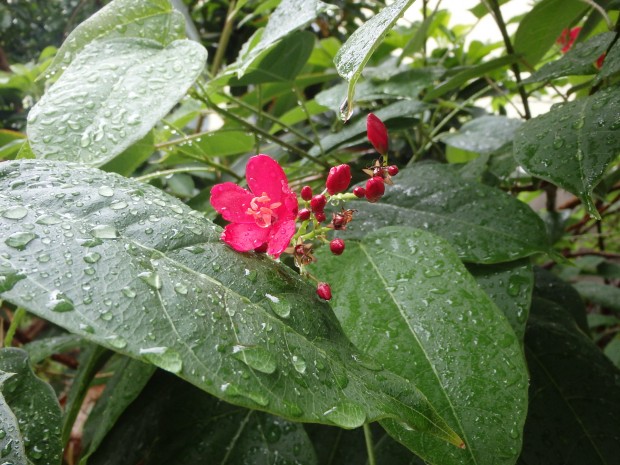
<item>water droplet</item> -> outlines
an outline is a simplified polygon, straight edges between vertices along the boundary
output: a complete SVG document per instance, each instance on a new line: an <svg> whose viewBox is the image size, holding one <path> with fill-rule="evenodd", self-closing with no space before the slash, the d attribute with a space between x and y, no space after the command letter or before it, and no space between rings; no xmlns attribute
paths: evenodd
<svg viewBox="0 0 620 465"><path fill-rule="evenodd" d="M24 207L20 206L14 206L10 207L3 212L2 215L4 218L17 220L22 219L28 214L28 210Z"/></svg>
<svg viewBox="0 0 620 465"><path fill-rule="evenodd" d="M585 122L585 118L586 117L582 116L580 118L575 121L572 125L573 128L576 129L580 129L584 127Z"/></svg>
<svg viewBox="0 0 620 465"><path fill-rule="evenodd" d="M353 361L354 360L362 366L372 371L380 371L384 368L377 361L363 354L352 354Z"/></svg>
<svg viewBox="0 0 620 465"><path fill-rule="evenodd" d="M161 278L156 272L152 271L144 271L137 276L148 284L148 285L157 290L161 289L162 285Z"/></svg>
<svg viewBox="0 0 620 465"><path fill-rule="evenodd" d="M99 195L103 196L104 197L112 197L114 194L114 190L113 188L109 186L103 185L98 190Z"/></svg>
<svg viewBox="0 0 620 465"><path fill-rule="evenodd" d="M83 259L86 263L93 264L99 261L102 255L96 252L92 252L87 254L83 257Z"/></svg>
<svg viewBox="0 0 620 465"><path fill-rule="evenodd" d="M105 340L113 347L117 349L122 349L126 347L127 345L127 341L121 337L117 335L112 335L105 338Z"/></svg>
<svg viewBox="0 0 620 465"><path fill-rule="evenodd" d="M258 276L258 272L255 270L251 270L245 269L245 277L251 282L256 282Z"/></svg>
<svg viewBox="0 0 620 465"><path fill-rule="evenodd" d="M184 295L188 294L188 290L187 286L182 283L176 283L174 286L174 290L178 293L182 295Z"/></svg>
<svg viewBox="0 0 620 465"><path fill-rule="evenodd" d="M291 306L289 302L283 298L277 297L267 293L265 296L268 300L270 306L274 313L279 316L283 318L289 318L291 310Z"/></svg>
<svg viewBox="0 0 620 465"><path fill-rule="evenodd" d="M37 224L46 225L52 225L59 224L63 221L58 217L53 215L42 215L35 221Z"/></svg>
<svg viewBox="0 0 620 465"><path fill-rule="evenodd" d="M302 374L304 374L306 370L306 363L305 361L302 357L294 355L292 358L292 362L294 367L296 371Z"/></svg>
<svg viewBox="0 0 620 465"><path fill-rule="evenodd" d="M5 292L9 291L14 287L17 282L26 278L26 275L9 268L8 270L3 269L0 273L0 292Z"/></svg>
<svg viewBox="0 0 620 465"><path fill-rule="evenodd" d="M132 288L128 287L125 287L121 289L122 294L129 298L133 298L137 295L136 293Z"/></svg>
<svg viewBox="0 0 620 465"><path fill-rule="evenodd" d="M55 290L50 293L50 297L49 301L46 306L49 310L60 313L72 311L74 310L74 304L72 300L59 290Z"/></svg>
<svg viewBox="0 0 620 465"><path fill-rule="evenodd" d="M174 373L178 373L181 371L183 364L181 357L178 352L168 347L151 347L153 348L140 349L139 353L149 362L163 369Z"/></svg>
<svg viewBox="0 0 620 465"><path fill-rule="evenodd" d="M10 235L4 242L9 246L19 250L24 250L27 245L33 240L39 236L31 232L17 232Z"/></svg>
<svg viewBox="0 0 620 465"><path fill-rule="evenodd" d="M343 401L325 412L323 415L336 425L344 428L351 429L359 427L363 425L366 419L366 415L364 409L360 405L347 401Z"/></svg>
<svg viewBox="0 0 620 465"><path fill-rule="evenodd" d="M275 357L272 353L259 346L234 345L232 351L233 357L245 363L250 367L260 372L268 374L274 373L276 371L277 365Z"/></svg>
<svg viewBox="0 0 620 465"><path fill-rule="evenodd" d="M109 225L98 225L92 228L90 232L93 237L100 239L116 239L118 236L117 230L113 226Z"/></svg>

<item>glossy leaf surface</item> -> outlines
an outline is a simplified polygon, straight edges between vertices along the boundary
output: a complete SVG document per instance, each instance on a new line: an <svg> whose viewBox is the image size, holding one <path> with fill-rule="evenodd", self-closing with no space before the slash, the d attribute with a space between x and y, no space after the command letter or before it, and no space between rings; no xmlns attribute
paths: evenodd
<svg viewBox="0 0 620 465"><path fill-rule="evenodd" d="M338 72L348 83L347 101L343 116L346 121L352 112L352 105L355 87L364 67L385 36L414 0L397 0L382 10L377 14L367 21L352 34L339 50L333 61Z"/></svg>
<svg viewBox="0 0 620 465"><path fill-rule="evenodd" d="M362 241L348 241L344 254L334 260L322 253L317 263L318 275L332 283L334 310L351 340L366 353L374 357L390 370L416 382L465 441L466 450L450 448L430 437L413 434L394 421L388 420L381 422L387 431L425 460L434 464L485 464L514 463L521 444L521 432L525 419L527 403L527 372L519 342L505 316L479 287L446 241L427 232L408 228L388 227L367 235Z"/></svg>
<svg viewBox="0 0 620 465"><path fill-rule="evenodd" d="M467 122L458 131L441 134L439 139L448 145L465 150L480 153L489 153L500 149L507 144L511 142L517 129L522 123L521 121L501 116L483 116Z"/></svg>
<svg viewBox="0 0 620 465"><path fill-rule="evenodd" d="M29 363L27 353L21 349L11 348L0 349L0 427L0 455L2 462L14 460L16 464L37 463L60 464L62 452L60 436L60 424L61 418L60 407L52 387L34 375ZM12 423L7 407L17 421ZM28 461L23 455L24 449Z"/></svg>
<svg viewBox="0 0 620 465"><path fill-rule="evenodd" d="M522 125L517 134L514 145L514 155L518 162L531 174L547 180L563 188L576 195L583 201L591 215L600 217L592 199L592 192L597 183L601 180L608 166L620 154L620 119L618 115L620 108L620 93L617 88L611 87L584 98L553 108L547 113L528 121Z"/></svg>
<svg viewBox="0 0 620 465"><path fill-rule="evenodd" d="M525 338L526 354L531 375L530 406L524 434L524 448L519 463L560 463L568 465L593 464L609 465L615 463L620 455L620 405L610 399L620 399L620 373L585 334L581 332L568 312L560 306L545 299L535 298Z"/></svg>
<svg viewBox="0 0 620 465"><path fill-rule="evenodd" d="M459 439L449 430L418 390L401 378L357 359L359 352L348 342L331 310L295 272L261 255L236 253L219 241L221 230L198 213L154 187L95 169L61 163L31 160L0 164L0 226L4 240L0 244L1 297L95 343L165 369L232 403L268 411L300 421L325 422L348 428L358 427L366 421L393 416L415 428L430 430L458 444Z"/></svg>
<svg viewBox="0 0 620 465"><path fill-rule="evenodd" d="M152 128L182 97L202 71L206 58L206 50L198 43L187 40L175 41L164 47L152 40L131 38L94 42L86 46L35 106L31 110L28 117L28 133L32 149L38 158L80 162L87 165L98 166L110 160L144 137Z"/></svg>
<svg viewBox="0 0 620 465"><path fill-rule="evenodd" d="M61 46L47 71L48 75L52 75L69 65L81 50L93 41L98 40L117 38L147 38L155 40L164 46L177 39L185 38L185 22L182 14L174 9L169 0L114 0L78 26L67 38Z"/></svg>
<svg viewBox="0 0 620 465"><path fill-rule="evenodd" d="M548 246L544 224L528 206L497 189L460 178L444 165L420 164L410 168L404 169L393 179L394 185L387 188L386 193L379 203L356 202L353 208L358 210L357 216L362 219L350 224L344 237L359 238L382 227L390 225L402 225L423 229L446 238L464 261L488 264L512 260L546 250Z"/></svg>

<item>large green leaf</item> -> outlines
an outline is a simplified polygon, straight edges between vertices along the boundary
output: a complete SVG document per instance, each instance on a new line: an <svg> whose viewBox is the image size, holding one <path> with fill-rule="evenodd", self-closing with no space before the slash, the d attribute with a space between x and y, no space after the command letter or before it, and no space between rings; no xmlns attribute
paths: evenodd
<svg viewBox="0 0 620 465"><path fill-rule="evenodd" d="M145 136L152 128L182 97L202 71L206 58L206 51L200 44L186 40L175 41L164 47L152 40L131 38L93 42L85 47L72 62L60 78L31 110L28 117L28 133L32 149L38 158L73 161L95 166L105 163Z"/></svg>
<svg viewBox="0 0 620 465"><path fill-rule="evenodd" d="M351 223L343 237L359 238L383 226L402 225L425 229L449 240L461 258L467 262L490 263L510 261L548 249L545 227L536 214L525 204L496 189L475 182L464 180L453 173L448 166L436 164L419 164L403 170L393 179L394 186L386 186L386 193L378 203L359 202L354 204L359 219Z"/></svg>
<svg viewBox="0 0 620 465"><path fill-rule="evenodd" d="M339 74L348 81L348 88L346 106L343 116L346 121L351 115L355 87L364 67L385 36L408 7L412 4L414 0L397 0L386 7L356 30L347 40L340 49L334 59L335 66Z"/></svg>
<svg viewBox="0 0 620 465"><path fill-rule="evenodd" d="M578 0L542 0L535 5L521 20L514 39L514 51L528 67L533 67L539 62L560 36L563 30L571 25L574 20L578 18L589 8L585 1Z"/></svg>
<svg viewBox="0 0 620 465"><path fill-rule="evenodd" d="M514 143L514 155L518 162L531 174L549 181L578 196L585 204L590 214L596 218L600 217L592 198L592 192L597 183L601 180L607 168L617 157L620 152L620 87L612 87L601 91L592 96L567 103L553 108L547 113L526 122L518 131Z"/></svg>
<svg viewBox="0 0 620 465"><path fill-rule="evenodd" d="M439 135L439 139L448 145L464 150L480 153L489 153L500 149L507 144L512 142L515 132L521 126L522 121L501 116L486 115L472 120L464 124L458 131L444 133Z"/></svg>
<svg viewBox="0 0 620 465"><path fill-rule="evenodd" d="M620 452L620 373L583 332L579 330L569 312L553 302L535 297L525 338L526 355L531 375L530 406L524 434L524 447L519 463L524 465L536 463L574 465L590 464L595 465L609 465L617 463Z"/></svg>
<svg viewBox="0 0 620 465"><path fill-rule="evenodd" d="M47 70L47 76L52 75L68 66L82 49L93 41L106 39L131 37L152 39L157 41L164 46L177 39L185 38L185 22L182 14L174 9L169 0L114 0L78 26L67 38L58 51L51 65Z"/></svg>
<svg viewBox="0 0 620 465"><path fill-rule="evenodd" d="M95 169L55 162L25 160L0 164L0 230L4 239L0 244L0 297L98 344L170 371L208 392L235 404L265 410L299 421L322 422L350 428L385 417L395 417L416 429L433 431L458 445L460 441L413 385L365 360L346 338L328 305L316 297L315 290L291 270L262 255L237 253L219 241L221 230L201 215L156 188Z"/></svg>
<svg viewBox="0 0 620 465"><path fill-rule="evenodd" d="M291 422L269 415L226 404L186 383L160 372L154 376L138 399L131 405L114 427L98 451L87 461L91 465L133 465L140 462L149 465L192 465L201 463L233 465L251 464L262 465L316 465L316 459L312 446L301 424Z"/></svg>
<svg viewBox="0 0 620 465"><path fill-rule="evenodd" d="M0 458L2 462L14 460L16 465L31 463L61 464L62 448L60 438L60 425L61 417L60 408L54 392L50 385L36 377L29 364L27 353L21 349L7 348L0 350ZM13 414L17 422L12 421ZM23 455L24 449L28 461Z"/></svg>
<svg viewBox="0 0 620 465"><path fill-rule="evenodd" d="M506 318L465 269L458 256L445 240L424 231L398 227L378 229L360 241L348 241L344 254L335 260L326 253L319 254L317 275L333 284L333 307L347 334L358 347L384 364L386 368L408 379L416 380L417 385L455 428L466 444L466 450L451 448L431 437L413 434L397 422L386 420L382 423L388 432L426 461L435 464L513 464L521 445L521 431L525 420L527 401L527 371L519 342Z"/></svg>

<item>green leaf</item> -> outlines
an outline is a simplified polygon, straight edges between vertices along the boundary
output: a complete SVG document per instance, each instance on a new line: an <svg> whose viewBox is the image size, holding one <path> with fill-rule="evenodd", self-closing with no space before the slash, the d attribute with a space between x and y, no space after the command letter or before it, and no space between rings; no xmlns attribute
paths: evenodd
<svg viewBox="0 0 620 465"><path fill-rule="evenodd" d="M413 2L413 0L398 0L383 9L355 31L340 48L334 60L336 69L341 76L349 82L346 103L346 109L343 113L344 121L348 120L351 114L356 83L360 76L364 67L387 33Z"/></svg>
<svg viewBox="0 0 620 465"><path fill-rule="evenodd" d="M138 463L147 463L151 465L191 465L202 463L237 465L252 463L259 465L276 464L280 465L296 463L302 465L316 465L317 461L312 446L301 424L292 422L259 412L245 409L221 402L190 385L158 371L143 392L122 416L97 452L88 461L89 465L99 465L113 463L117 465L132 465Z"/></svg>
<svg viewBox="0 0 620 465"><path fill-rule="evenodd" d="M31 110L28 117L28 133L32 149L39 158L79 162L94 166L107 162L144 137L161 118L177 103L200 74L206 60L206 50L198 43L186 40L175 41L164 47L152 40L127 38L94 42L86 46L72 62L60 78Z"/></svg>
<svg viewBox="0 0 620 465"><path fill-rule="evenodd" d="M375 448L376 464L379 465L426 465L426 462L416 456L408 449L396 441L386 433L376 444Z"/></svg>
<svg viewBox="0 0 620 465"><path fill-rule="evenodd" d="M590 301L612 310L620 311L620 289L611 285L593 282L582 281L573 285L582 297Z"/></svg>
<svg viewBox="0 0 620 465"><path fill-rule="evenodd" d="M620 108L620 87L613 87L602 90L591 96L554 107L547 113L525 122L518 131L514 143L514 157L531 174L554 183L579 197L593 217L601 219L592 198L592 192L597 183L601 180L607 168L617 157L620 152L620 119L618 115Z"/></svg>
<svg viewBox="0 0 620 465"><path fill-rule="evenodd" d="M202 389L232 403L267 411L298 421L321 422L351 428L373 420L392 416L416 429L433 431L452 442L460 441L412 384L393 374L355 362L358 352L347 340L329 306L316 296L315 290L290 269L260 254L239 254L219 241L221 230L197 212L154 187L102 171L73 164L31 161L0 163L0 230L4 239L0 244L0 297L100 345L171 371Z"/></svg>
<svg viewBox="0 0 620 465"><path fill-rule="evenodd" d="M385 420L381 422L388 432L426 461L443 464L488 464L513 463L521 444L521 430L526 417L527 395L527 371L519 342L506 318L477 284L446 241L423 231L398 227L378 229L360 241L348 241L344 254L332 261L326 252L319 256L317 275L333 284L333 307L347 334L355 344L390 370L414 382L443 413L447 421L464 440L467 449L456 449L425 435L414 434L395 421Z"/></svg>
<svg viewBox="0 0 620 465"><path fill-rule="evenodd" d="M530 83L551 80L560 77L574 75L587 75L596 73L595 63L601 54L605 52L608 46L614 38L615 34L611 32L598 34L586 42L579 42L560 58L543 66L524 81L524 83Z"/></svg>
<svg viewBox="0 0 620 465"><path fill-rule="evenodd" d="M69 334L67 335L38 339L26 344L23 348L28 354L30 361L33 365L43 362L47 358L54 354L65 352L89 344L80 337L78 336Z"/></svg>
<svg viewBox="0 0 620 465"><path fill-rule="evenodd" d="M544 299L534 298L525 339L526 355L531 376L529 413L524 432L524 447L519 463L523 464L540 463L561 463L567 465L597 464L606 465L616 463L620 453L620 443L618 439L620 420L620 406L617 401L620 397L620 373L583 332L581 332L568 312L558 305Z"/></svg>
<svg viewBox="0 0 620 465"><path fill-rule="evenodd" d="M153 131L149 131L142 139L136 142L113 159L104 164L101 169L108 172L114 172L129 177L154 153L155 149L154 145L155 139Z"/></svg>
<svg viewBox="0 0 620 465"><path fill-rule="evenodd" d="M338 428L324 425L312 424L305 424L305 429L313 445L317 458L317 462L322 465L355 464L365 464L368 457L366 447L363 429L345 430Z"/></svg>
<svg viewBox="0 0 620 465"><path fill-rule="evenodd" d="M351 223L343 237L359 238L384 226L401 225L424 229L448 239L463 261L489 264L518 259L548 249L545 227L539 217L525 204L497 189L459 178L448 165L430 164L417 164L410 168L404 169L393 179L395 185L386 187L386 193L379 203L355 202L356 215L362 220Z"/></svg>
<svg viewBox="0 0 620 465"><path fill-rule="evenodd" d="M229 156L252 152L255 147L255 139L253 135L245 131L235 130L222 129L201 135L197 139L193 139L191 144L187 143L175 146L181 154L189 154L198 157L204 157L208 158Z"/></svg>
<svg viewBox="0 0 620 465"><path fill-rule="evenodd" d="M472 8L470 8L471 13L477 17L478 19L482 18L488 14L489 10L487 6L485 1L483 1L479 3L479 4ZM501 5L509 1L510 0L498 0L498 4Z"/></svg>
<svg viewBox="0 0 620 465"><path fill-rule="evenodd" d="M460 149L478 153L490 153L498 150L507 144L511 143L518 128L522 125L522 121L501 116L486 115L469 121L462 126L458 131L445 133L439 135L439 139L446 144Z"/></svg>
<svg viewBox="0 0 620 465"><path fill-rule="evenodd" d="M620 369L620 333L617 333L615 337L608 343L604 350L604 354L609 358L616 367Z"/></svg>
<svg viewBox="0 0 620 465"><path fill-rule="evenodd" d="M16 464L37 463L61 464L62 448L60 437L60 408L54 392L50 385L36 377L29 364L27 353L21 349L6 348L0 350L0 398L5 397L0 404L0 431L6 434L0 434L0 455L3 461L14 460ZM11 421L10 411L17 422ZM27 461L23 456L24 447Z"/></svg>
<svg viewBox="0 0 620 465"><path fill-rule="evenodd" d="M554 45L564 29L570 26L576 19L580 18L589 7L586 3L580 0L542 0L535 5L522 19L516 32L513 45L515 52L528 66L533 67L540 61L548 50Z"/></svg>
<svg viewBox="0 0 620 465"><path fill-rule="evenodd" d="M84 449L80 463L86 463L87 458L91 456L101 444L105 437L114 426L117 420L142 391L156 369L153 365L147 364L137 360L126 357L119 357L114 365L114 376L107 381L102 397L97 401L86 422L82 438L82 445Z"/></svg>
<svg viewBox="0 0 620 465"><path fill-rule="evenodd" d="M612 76L620 71L620 44L617 40L611 48L608 53L604 60L603 65L600 71L597 76L596 81L597 83Z"/></svg>
<svg viewBox="0 0 620 465"><path fill-rule="evenodd" d="M165 46L177 39L185 38L185 22L182 14L174 9L169 0L114 0L78 26L67 38L58 51L52 63L47 70L47 76L53 75L68 66L87 45L94 41L118 38L144 38L154 40Z"/></svg>
<svg viewBox="0 0 620 465"><path fill-rule="evenodd" d="M525 325L528 317L534 284L534 275L529 258L517 261L491 265L468 264L467 269L474 277L480 286L490 297L507 318L510 323L520 342L522 342L525 330Z"/></svg>

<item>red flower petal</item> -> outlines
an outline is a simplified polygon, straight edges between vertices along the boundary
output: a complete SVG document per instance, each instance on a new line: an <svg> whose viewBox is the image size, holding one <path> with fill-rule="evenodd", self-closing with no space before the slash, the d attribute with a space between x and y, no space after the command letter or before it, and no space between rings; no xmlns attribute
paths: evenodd
<svg viewBox="0 0 620 465"><path fill-rule="evenodd" d="M232 223L226 226L221 236L222 240L234 249L241 252L249 251L261 246L267 240L272 228L260 228L252 219L252 223Z"/></svg>
<svg viewBox="0 0 620 465"><path fill-rule="evenodd" d="M238 223L255 223L254 218L246 213L251 201L254 196L250 192L235 184L227 181L226 183L218 184L212 187L210 201L215 210L222 215L225 220Z"/></svg>
<svg viewBox="0 0 620 465"><path fill-rule="evenodd" d="M255 196L260 196L263 192L266 193L272 202L280 202L283 195L289 193L288 182L285 174L278 162L266 155L260 154L250 158L246 167L246 177L249 188Z"/></svg>
<svg viewBox="0 0 620 465"><path fill-rule="evenodd" d="M294 220L290 221L286 221L281 223L277 223L275 227L273 236L269 239L267 253L277 259L281 254L289 245L290 241L296 230L296 225Z"/></svg>

